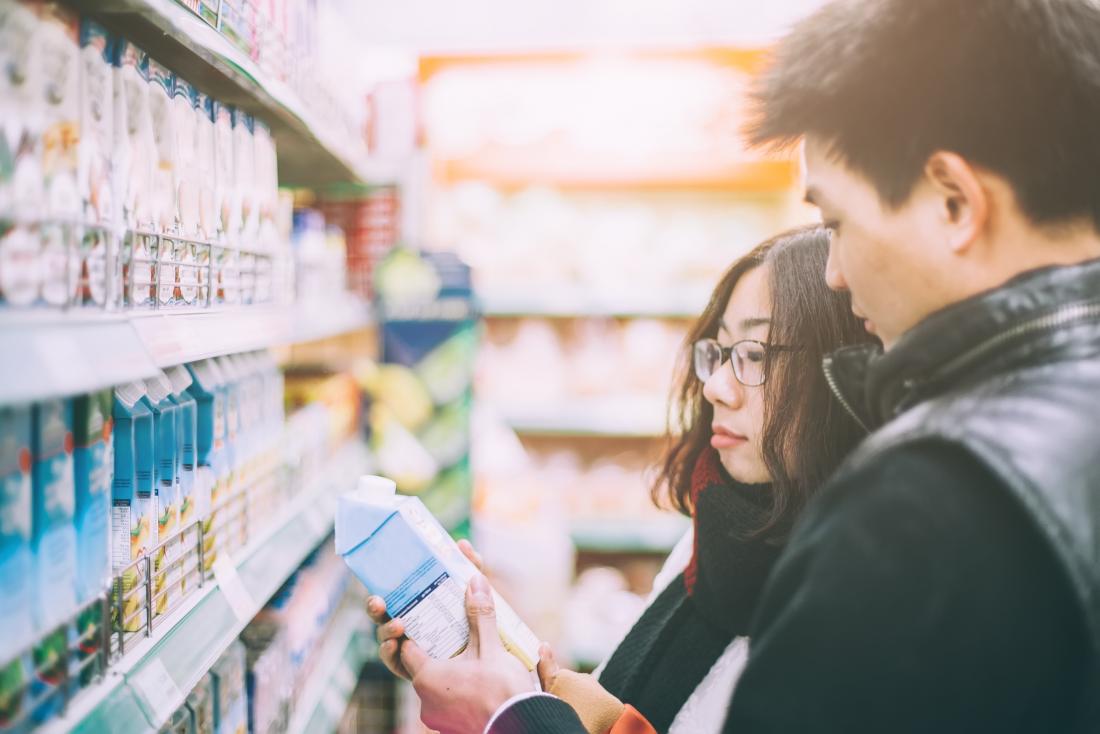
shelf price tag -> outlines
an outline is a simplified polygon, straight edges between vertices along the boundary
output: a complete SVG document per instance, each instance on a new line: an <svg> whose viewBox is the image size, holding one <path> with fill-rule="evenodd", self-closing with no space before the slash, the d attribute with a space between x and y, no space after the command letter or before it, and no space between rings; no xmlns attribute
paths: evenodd
<svg viewBox="0 0 1100 734"><path fill-rule="evenodd" d="M257 605L249 592L244 586L236 567L228 557L222 556L213 564L214 575L219 588L240 623L247 623L254 617L257 610Z"/></svg>
<svg viewBox="0 0 1100 734"><path fill-rule="evenodd" d="M165 666L164 662L158 658L154 658L131 678L131 683L138 694L152 711L154 718L159 722L166 722L183 702L184 696Z"/></svg>

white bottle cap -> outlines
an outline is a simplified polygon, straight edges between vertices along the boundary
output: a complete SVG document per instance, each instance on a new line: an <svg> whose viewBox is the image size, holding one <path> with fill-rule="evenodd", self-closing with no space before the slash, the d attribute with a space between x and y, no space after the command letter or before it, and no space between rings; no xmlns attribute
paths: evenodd
<svg viewBox="0 0 1100 734"><path fill-rule="evenodd" d="M397 486L393 480L378 476L370 475L364 475L360 477L358 484L358 492L366 501L382 503L396 495Z"/></svg>

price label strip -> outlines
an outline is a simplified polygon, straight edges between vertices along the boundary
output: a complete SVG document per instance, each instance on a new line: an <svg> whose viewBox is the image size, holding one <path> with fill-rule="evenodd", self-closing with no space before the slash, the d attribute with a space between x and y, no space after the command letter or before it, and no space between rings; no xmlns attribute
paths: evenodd
<svg viewBox="0 0 1100 734"><path fill-rule="evenodd" d="M138 694L152 712L155 720L159 722L167 721L184 700L184 695L168 671L162 660L155 658L134 675L130 682Z"/></svg>
<svg viewBox="0 0 1100 734"><path fill-rule="evenodd" d="M220 590L240 623L247 623L252 619L258 610L258 605L244 586L236 567L228 557L222 556L213 565L214 576Z"/></svg>

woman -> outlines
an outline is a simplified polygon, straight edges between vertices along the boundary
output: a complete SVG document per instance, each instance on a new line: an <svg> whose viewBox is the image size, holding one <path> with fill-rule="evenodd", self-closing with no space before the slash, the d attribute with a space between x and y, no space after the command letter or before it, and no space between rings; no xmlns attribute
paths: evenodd
<svg viewBox="0 0 1100 734"><path fill-rule="evenodd" d="M539 665L544 687L573 704L590 733L651 731L699 734L718 731L748 651L747 633L763 585L797 514L863 434L862 428L833 399L821 368L823 357L833 350L869 339L845 295L831 291L823 280L830 239L825 229L815 226L788 231L762 244L734 264L722 278L688 339L677 398L678 428L653 491L656 502L664 500L693 519L693 528L666 561L646 610L595 677L557 670L550 654ZM379 627L383 661L400 675L396 639L404 632L397 621ZM377 622L385 619L382 600L373 597L367 607Z"/></svg>

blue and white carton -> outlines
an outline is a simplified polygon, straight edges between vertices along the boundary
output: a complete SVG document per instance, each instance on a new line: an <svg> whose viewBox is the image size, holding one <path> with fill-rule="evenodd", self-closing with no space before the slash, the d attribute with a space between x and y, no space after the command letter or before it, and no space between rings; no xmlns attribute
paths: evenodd
<svg viewBox="0 0 1100 734"><path fill-rule="evenodd" d="M383 598L390 616L402 620L408 637L413 640L431 657L441 659L453 658L465 649L469 639L469 628L465 608L465 588L477 571L440 524L416 497L396 496L396 483L383 477L365 476L360 479L358 489L339 497L335 521L335 547L347 565L372 594ZM504 646L531 671L537 665L539 641L505 601L494 591L496 614L500 636Z"/></svg>

